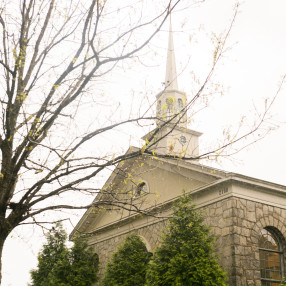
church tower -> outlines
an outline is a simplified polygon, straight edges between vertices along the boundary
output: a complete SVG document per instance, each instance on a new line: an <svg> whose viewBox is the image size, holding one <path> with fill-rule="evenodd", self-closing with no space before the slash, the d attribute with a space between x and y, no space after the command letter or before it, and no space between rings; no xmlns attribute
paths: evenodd
<svg viewBox="0 0 286 286"><path fill-rule="evenodd" d="M157 118L156 123L157 127L142 138L146 142L150 149L156 153L164 155L172 155L182 157L197 157L199 154L199 145L198 138L202 135L201 133L187 128L187 98L185 92L179 91L175 57L175 56L172 26L170 17L169 35L167 55L165 80L164 85L164 90L157 94L156 99L156 116Z"/></svg>

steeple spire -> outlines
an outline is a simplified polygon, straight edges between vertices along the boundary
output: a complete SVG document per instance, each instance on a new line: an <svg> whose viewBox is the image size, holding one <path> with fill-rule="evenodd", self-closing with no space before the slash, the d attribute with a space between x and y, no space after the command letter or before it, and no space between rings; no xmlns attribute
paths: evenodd
<svg viewBox="0 0 286 286"><path fill-rule="evenodd" d="M176 67L175 54L174 50L173 35L171 19L171 15L170 14L169 34L168 46L167 57L166 67L165 86L166 90L178 90L177 76Z"/></svg>
<svg viewBox="0 0 286 286"><path fill-rule="evenodd" d="M158 125L163 124L167 120L173 117L173 120L168 123L177 125L181 127L187 128L187 118L186 111L179 115L181 111L183 111L186 106L187 99L185 93L178 90L176 66L174 47L172 26L171 19L171 15L170 18L169 34L168 45L167 58L166 65L166 69L165 84L164 89L161 93L157 95L157 117L160 118L157 122Z"/></svg>

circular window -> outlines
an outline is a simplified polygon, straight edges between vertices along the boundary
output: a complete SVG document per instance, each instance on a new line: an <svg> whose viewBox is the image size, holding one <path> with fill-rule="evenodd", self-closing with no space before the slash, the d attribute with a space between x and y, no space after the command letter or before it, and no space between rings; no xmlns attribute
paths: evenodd
<svg viewBox="0 0 286 286"><path fill-rule="evenodd" d="M138 184L134 192L134 197L138 197L146 194L149 193L149 189L147 184L146 182L142 182Z"/></svg>
<svg viewBox="0 0 286 286"><path fill-rule="evenodd" d="M187 141L186 137L182 135L183 136L180 136L179 140L182 145L184 145Z"/></svg>

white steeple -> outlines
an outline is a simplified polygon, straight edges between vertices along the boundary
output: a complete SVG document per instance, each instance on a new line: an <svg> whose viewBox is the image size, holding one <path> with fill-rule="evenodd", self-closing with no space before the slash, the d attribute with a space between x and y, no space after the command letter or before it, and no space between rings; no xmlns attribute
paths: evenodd
<svg viewBox="0 0 286 286"><path fill-rule="evenodd" d="M171 18L170 16L169 36L168 41L168 45L166 65L166 71L164 87L163 91L157 95L157 115L158 119L157 121L157 125L161 125L165 122L169 120L170 118L175 117L170 124L172 123L184 128L187 128L187 117L185 108L187 103L187 99L185 93L178 90L178 85L177 76L175 54ZM178 114L178 116L174 115Z"/></svg>
<svg viewBox="0 0 286 286"><path fill-rule="evenodd" d="M165 85L165 89L168 90L178 90L177 76L176 67L175 53L174 48L173 35L172 28L171 17L170 15L169 33L168 48L167 55L166 68Z"/></svg>

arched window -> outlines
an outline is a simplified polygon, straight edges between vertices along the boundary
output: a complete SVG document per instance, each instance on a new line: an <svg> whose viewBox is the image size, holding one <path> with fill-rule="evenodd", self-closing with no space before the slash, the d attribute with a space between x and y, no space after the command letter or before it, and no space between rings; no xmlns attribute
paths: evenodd
<svg viewBox="0 0 286 286"><path fill-rule="evenodd" d="M283 255L281 243L276 235L271 230L271 232L267 229L261 229L261 235L259 241L259 257L260 261L261 283L262 286L279 286L283 277Z"/></svg>
<svg viewBox="0 0 286 286"><path fill-rule="evenodd" d="M177 102L178 108L177 109L179 113L183 108L183 101L180 97Z"/></svg>
<svg viewBox="0 0 286 286"><path fill-rule="evenodd" d="M162 108L161 104L161 100L159 100L157 104L157 115L160 116L161 114Z"/></svg>
<svg viewBox="0 0 286 286"><path fill-rule="evenodd" d="M170 97L166 99L167 109L166 115L167 119L171 118L171 117L173 114L173 99Z"/></svg>

